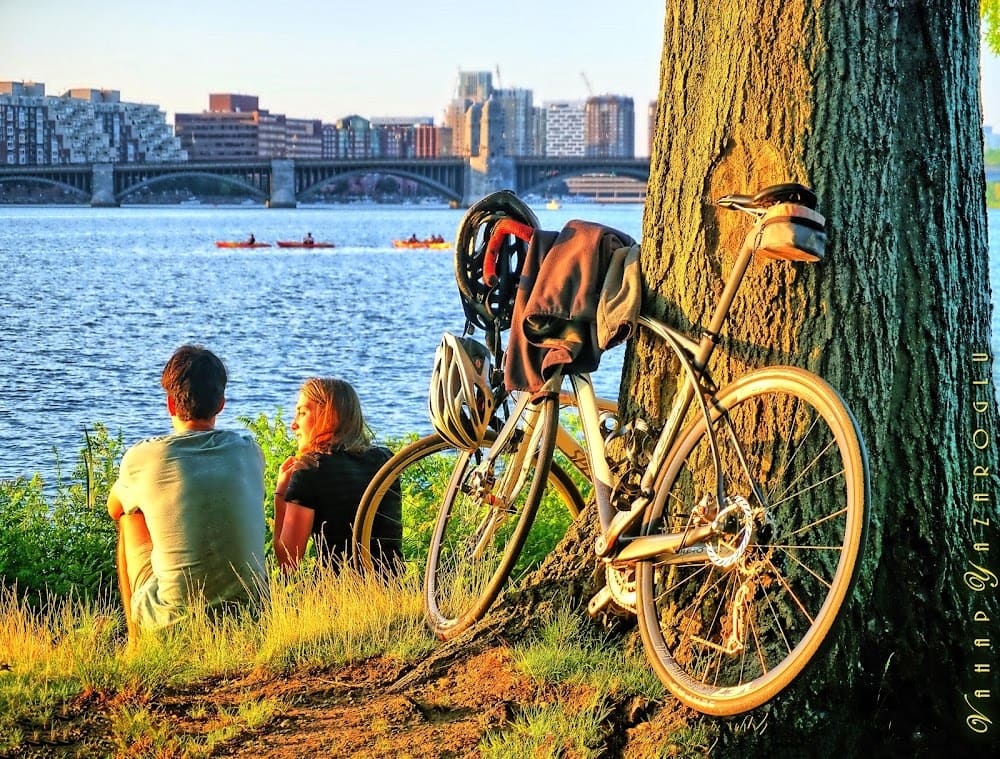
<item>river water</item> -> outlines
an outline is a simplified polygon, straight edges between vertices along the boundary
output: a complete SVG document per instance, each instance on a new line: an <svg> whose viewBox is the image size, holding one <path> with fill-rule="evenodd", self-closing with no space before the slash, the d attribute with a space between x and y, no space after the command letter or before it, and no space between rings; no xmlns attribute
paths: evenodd
<svg viewBox="0 0 1000 759"><path fill-rule="evenodd" d="M183 342L202 342L227 361L231 379L220 426L238 426L237 417L273 416L280 407L287 421L301 380L315 374L335 374L351 381L358 390L370 425L380 437L430 432L425 397L434 350L444 330L459 332L464 324L449 251L399 251L391 247L392 238L440 234L452 240L463 211L439 207L358 205L271 211L258 207L135 207L115 209L0 206L0 480L38 472L51 482L58 457L68 472L82 444L84 428L100 421L130 444L145 436L165 433L169 425L158 380L164 361ZM557 211L537 209L543 227L556 230L573 217L599 221L640 238L642 206L567 204ZM258 240L299 239L309 230L317 241L332 240L338 247L325 250L219 250L213 243L219 239L242 239L252 232ZM617 396L623 349L608 353L594 379L599 394ZM991 274L995 294L1000 288L1000 212L990 210ZM995 310L993 352L996 356L1000 324Z"/></svg>
<svg viewBox="0 0 1000 759"><path fill-rule="evenodd" d="M56 469L56 450L66 473L72 468L86 427L102 421L113 434L122 431L126 445L146 436L170 431L158 377L167 358L182 342L201 342L222 357L231 372L226 405L218 424L238 427L237 417L272 416L281 407L287 422L302 380L317 373L341 376L357 387L369 424L379 437L431 432L426 409L427 388L434 352L443 331L461 332L465 322L454 278L451 251L396 250L392 239L439 234L451 241L464 211L438 206L380 206L375 204L279 210L260 207L0 207L0 480L39 472L50 482ZM639 238L642 206L567 204L560 210L537 209L543 227L557 230L572 217L598 220ZM317 241L333 241L335 249L217 249L215 240L243 240L252 232L258 240L300 239L308 230ZM594 379L599 393L617 396L623 350L610 351Z"/></svg>

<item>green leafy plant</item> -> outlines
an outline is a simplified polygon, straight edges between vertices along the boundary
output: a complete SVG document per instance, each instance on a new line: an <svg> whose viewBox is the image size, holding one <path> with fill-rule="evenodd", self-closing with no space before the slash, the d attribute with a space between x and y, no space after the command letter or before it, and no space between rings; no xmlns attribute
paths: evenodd
<svg viewBox="0 0 1000 759"><path fill-rule="evenodd" d="M64 478L59 470L51 500L41 476L0 481L0 581L6 586L16 587L26 597L39 604L50 594L65 596L72 593L88 599L103 595L116 586L115 547L117 538L115 526L105 509L108 494L117 474L117 463L123 448L121 436L113 437L103 425L97 423L93 429L84 431L85 444L79 453L70 478Z"/></svg>

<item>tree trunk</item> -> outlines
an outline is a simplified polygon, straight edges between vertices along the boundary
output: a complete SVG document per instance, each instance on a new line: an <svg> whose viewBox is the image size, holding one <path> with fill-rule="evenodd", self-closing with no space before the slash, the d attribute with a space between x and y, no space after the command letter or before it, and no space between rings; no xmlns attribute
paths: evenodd
<svg viewBox="0 0 1000 759"><path fill-rule="evenodd" d="M738 298L713 375L721 383L753 366L789 362L815 371L840 390L858 418L869 452L873 486L872 517L862 575L828 654L768 707L765 731L738 731L726 722L723 744L734 754L760 747L789 756L822 744L824 755L878 746L889 756L953 750L957 741L996 740L997 577L990 570L989 547L996 549L996 407L989 360L989 283L978 73L979 3L929 0L855 4L813 0L698 3L667 2L659 104L641 254L647 309L682 328L706 324L747 224L710 203L727 192L752 193L770 184L796 180L817 190L829 235L826 261L814 264L755 261ZM641 338L630 345L621 389L627 410L658 422L666 411L676 369L662 351Z"/></svg>
<svg viewBox="0 0 1000 759"><path fill-rule="evenodd" d="M751 193L771 184L795 180L816 189L829 232L826 260L813 264L761 261L752 263L712 369L719 384L760 365L793 364L815 371L840 390L859 421L868 449L872 479L872 515L860 579L825 652L784 692L747 719L714 720L717 756L858 756L956 756L997 741L997 621L1000 617L996 576L997 526L997 408L990 366L990 301L978 75L979 5L968 0L906 0L860 4L764 0L670 0L666 5L660 96L643 233L644 310L694 334L705 325L747 228L742 216L713 207L712 201L729 192ZM491 615L411 673L405 683L431 676L469 645L520 637L545 603L585 603L602 579L592 548L596 529L584 516L524 591L506 596ZM620 395L626 417L641 415L657 426L667 412L677 368L661 348L641 336L629 345Z"/></svg>

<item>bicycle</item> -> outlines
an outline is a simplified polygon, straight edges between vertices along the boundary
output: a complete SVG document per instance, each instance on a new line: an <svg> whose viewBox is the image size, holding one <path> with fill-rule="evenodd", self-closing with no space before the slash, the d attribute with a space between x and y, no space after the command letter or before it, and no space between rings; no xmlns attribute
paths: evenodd
<svg viewBox="0 0 1000 759"><path fill-rule="evenodd" d="M770 700L802 672L824 641L854 583L868 523L869 476L866 450L856 421L839 394L818 376L796 367L774 366L755 370L719 389L707 369L749 263L756 253L772 259L816 261L823 257L823 217L815 212L816 196L800 184L770 186L754 195L726 195L717 205L745 212L755 218L707 326L698 340L640 312L637 327L667 345L682 369L667 420L659 431L601 419L589 375L570 374L570 395L580 414L586 456L601 528L594 550L604 563L607 584L587 605L593 616L608 608L635 614L647 657L663 684L685 704L706 714L724 716L746 712ZM495 598L530 526L552 461L563 376L554 374L539 401L526 392L503 397L504 418L493 418L491 433L450 479L431 539L424 584L425 613L432 630L443 639L454 637L484 616ZM478 322L492 328L494 354L500 357L498 334L509 322L508 295L496 292L494 272L506 268L516 276L518 265L504 260L511 238L531 236L530 222L520 228L502 218L486 228L481 241L458 240L456 256L473 253L472 291L459 280L466 312L493 315ZM605 448L616 436L629 440L629 469L613 472Z"/></svg>

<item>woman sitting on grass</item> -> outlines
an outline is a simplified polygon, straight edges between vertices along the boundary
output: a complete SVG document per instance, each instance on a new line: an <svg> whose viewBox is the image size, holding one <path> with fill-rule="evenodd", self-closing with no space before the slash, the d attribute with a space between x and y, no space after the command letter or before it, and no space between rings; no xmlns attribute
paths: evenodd
<svg viewBox="0 0 1000 759"><path fill-rule="evenodd" d="M314 377L306 380L300 390L291 427L298 444L297 454L288 458L280 467L274 495L275 518L274 549L280 565L285 573L294 570L304 554L310 534L321 560L338 566L351 558L351 544L353 524L361 497L374 475L391 454L388 449L372 445L368 436L359 398L353 387L343 379ZM397 525L393 535L384 533L378 543L371 546L372 559L391 572L401 558L400 498L398 492L387 497L383 504L387 524Z"/></svg>

